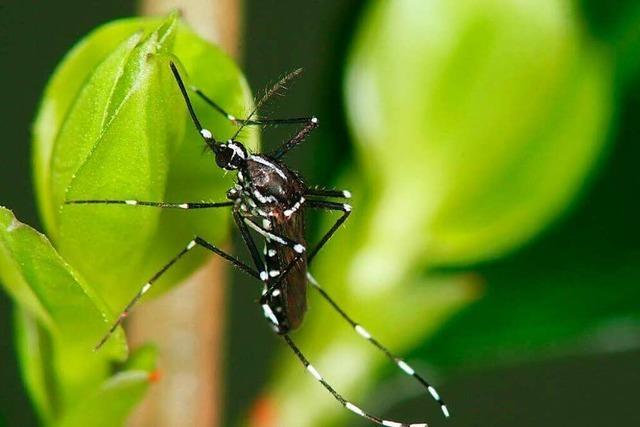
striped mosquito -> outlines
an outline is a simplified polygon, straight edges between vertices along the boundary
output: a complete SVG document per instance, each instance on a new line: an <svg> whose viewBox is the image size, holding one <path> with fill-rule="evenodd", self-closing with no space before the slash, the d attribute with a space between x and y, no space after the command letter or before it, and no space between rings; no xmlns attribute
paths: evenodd
<svg viewBox="0 0 640 427"><path fill-rule="evenodd" d="M404 361L394 355L340 307L309 273L308 268L319 251L350 216L351 205L327 199L350 199L350 191L328 190L308 187L298 173L287 167L281 160L289 151L303 142L319 123L317 117L306 117L282 119L253 118L260 105L298 74L299 70L284 77L266 93L245 120L230 114L195 86L189 88L206 103L239 128L228 141L218 140L209 129L202 126L193 107L185 84L175 64L170 62L170 66L192 121L207 147L213 154L218 167L236 173L236 184L226 193L227 201L211 203L203 202L166 202L131 200L71 200L65 204L108 204L167 209L207 209L230 208L235 223L252 259L252 266L198 236L191 240L144 285L127 305L96 347L96 351L104 344L138 301L171 266L196 247L204 248L227 260L243 272L262 282L263 286L260 303L265 319L290 348L310 374L348 410L377 424L390 427L426 427L427 423L406 423L383 419L368 413L347 400L332 387L302 353L289 334L300 326L307 310L306 297L307 285L313 287L359 335L383 353L405 373L422 385L439 405L445 416L449 418L449 411L435 388ZM279 124L297 124L302 126L293 136L270 153L251 153L237 138L244 126L265 126ZM305 211L309 209L338 212L342 214L310 251L304 237L305 225ZM264 252L260 254L251 229L265 241Z"/></svg>

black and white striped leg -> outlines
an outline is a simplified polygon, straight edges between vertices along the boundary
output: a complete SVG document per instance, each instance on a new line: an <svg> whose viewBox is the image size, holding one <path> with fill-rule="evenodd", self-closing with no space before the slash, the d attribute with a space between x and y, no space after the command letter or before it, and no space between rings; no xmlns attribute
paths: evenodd
<svg viewBox="0 0 640 427"><path fill-rule="evenodd" d="M171 61L170 67L179 87L181 93L187 106L190 116L195 126L207 145L211 147L215 146L216 140L211 131L207 129L203 128L196 114L189 97L187 92L183 81L179 73L175 64Z"/></svg>
<svg viewBox="0 0 640 427"><path fill-rule="evenodd" d="M312 251L310 251L307 260L309 265L319 251L327 242L339 228L348 218L352 210L351 205L333 202L316 200L307 200L305 205L309 208L323 209L337 211L342 211L343 215L337 220L331 228L322 238Z"/></svg>
<svg viewBox="0 0 640 427"><path fill-rule="evenodd" d="M296 252L296 255L285 268L278 271L269 272L265 271L261 273L263 281L267 281L270 275L273 277L278 277L277 279L269 284L268 288L264 290L263 297L268 293L270 293L279 286L282 281L287 275L294 265L300 261L306 251L306 247L299 243L282 236L277 235L256 224L248 218L243 218L244 223L252 228L268 240L288 247L292 249Z"/></svg>
<svg viewBox="0 0 640 427"><path fill-rule="evenodd" d="M305 252L306 250L305 246L299 243L285 237L273 233L261 226L257 224L247 217L243 218L244 223L253 229L267 239L288 247L294 250L296 253L301 254Z"/></svg>
<svg viewBox="0 0 640 427"><path fill-rule="evenodd" d="M134 206L141 206L161 208L178 209L190 210L191 209L202 209L224 207L228 207L233 206L234 202L230 201L226 202L183 202L179 203L167 202L157 202L133 200L70 200L65 202L65 204L110 204Z"/></svg>
<svg viewBox="0 0 640 427"><path fill-rule="evenodd" d="M390 427L427 427L427 423L404 423L391 420L386 420L376 416L371 415L365 412L360 408L347 400L341 395L328 383L324 379L314 366L309 362L301 351L287 334L283 334L282 336L284 340L304 366L307 371L327 390L331 393L333 397L341 403L345 408L362 417L380 425Z"/></svg>
<svg viewBox="0 0 640 427"><path fill-rule="evenodd" d="M251 119L254 113L245 119L240 119L229 113L198 88L195 86L189 86L195 93L211 107L234 124L239 124L243 127L249 125L265 126L283 124L300 124L313 122L317 123L317 119L313 117L284 118L272 119L262 118L264 119ZM193 121L200 134L209 142L215 141L215 139L210 131L202 127L195 113L189 98L184 83L174 63L170 64L173 74L177 81ZM296 76L298 72L288 74L271 88L259 102L257 106L264 102L286 84L286 82Z"/></svg>
<svg viewBox="0 0 640 427"><path fill-rule="evenodd" d="M346 190L330 190L319 188L310 188L306 190L305 196L314 196L336 198L341 198L350 199L352 195L350 191Z"/></svg>
<svg viewBox="0 0 640 427"><path fill-rule="evenodd" d="M378 349L382 352L405 373L419 382L428 392L439 405L445 417L449 418L450 414L445 403L435 388L404 361L394 355L384 346L378 341L363 327L352 319L327 293L318 283L308 271L307 276L309 282L321 295L340 315L344 319L351 325L357 334L374 345Z"/></svg>
<svg viewBox="0 0 640 427"><path fill-rule="evenodd" d="M148 292L156 281L172 266L181 258L196 246L200 246L209 250L224 258L232 263L241 270L255 278L259 279L259 273L233 256L216 247L200 237L197 237L192 240L174 257L157 272L151 278L140 290L127 305L118 317L109 330L95 347L94 350L99 350L110 337L119 325L121 325L134 305L138 302L140 298Z"/></svg>
<svg viewBox="0 0 640 427"><path fill-rule="evenodd" d="M305 206L312 208L317 208L329 210L335 210L344 212L343 214L325 234L320 241L308 255L307 260L308 264L318 252L338 229L346 220L350 214L351 210L351 206L347 204L342 204L333 202L310 200L304 200L303 202ZM269 293L276 289L292 268L303 256L303 252L299 252L295 258L289 262L287 266L279 272L279 276L277 280L271 283L267 291Z"/></svg>
<svg viewBox="0 0 640 427"><path fill-rule="evenodd" d="M202 99L210 106L234 124L240 124L244 126L251 125L265 126L283 124L300 124L310 122L312 117L285 118L271 119L266 118L256 119L244 119L238 118L229 113L195 86L189 87Z"/></svg>
<svg viewBox="0 0 640 427"><path fill-rule="evenodd" d="M277 277L277 279L269 283L268 288L263 291L263 297L277 288L293 267L295 265L302 259L306 251L306 246L282 236L275 234L253 222L248 218L242 218L245 224L263 236L267 241L271 241L291 248L297 255L282 269L268 272L264 270L261 274L264 282L266 282L270 277Z"/></svg>
<svg viewBox="0 0 640 427"><path fill-rule="evenodd" d="M247 225L252 228L269 241L275 242L281 245L291 248L297 254L286 267L278 271L268 272L266 270L266 262L265 265L265 270L261 272L261 279L265 282L269 281L269 276L274 277L278 277L275 281L271 282L267 288L262 293L263 297L277 288L294 266L304 255L307 249L301 244L285 237L275 234L247 218L242 218L243 222Z"/></svg>
<svg viewBox="0 0 640 427"><path fill-rule="evenodd" d="M257 279L261 278L260 277L259 273L254 269L244 263L234 256L222 250L210 243L200 237L196 237L194 240L196 244L216 254L230 262L236 267L247 274Z"/></svg>
<svg viewBox="0 0 640 427"><path fill-rule="evenodd" d="M263 282L267 281L268 277L264 260L260 256L259 251L241 215L238 211L234 210L233 215L235 223L239 230L243 240L250 253L252 259L256 268L259 272L259 277Z"/></svg>

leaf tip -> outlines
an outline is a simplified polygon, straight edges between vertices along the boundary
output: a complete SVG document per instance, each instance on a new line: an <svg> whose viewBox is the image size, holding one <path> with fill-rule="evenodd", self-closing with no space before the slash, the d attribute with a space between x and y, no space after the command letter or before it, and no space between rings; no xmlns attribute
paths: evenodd
<svg viewBox="0 0 640 427"><path fill-rule="evenodd" d="M1 205L0 206L0 210L7 214L6 219L8 223L6 226L5 230L8 234L24 226L24 224L17 219L11 210Z"/></svg>
<svg viewBox="0 0 640 427"><path fill-rule="evenodd" d="M161 24L157 31L159 44L162 45L170 38L174 36L176 28L180 15L177 11L172 11Z"/></svg>
<svg viewBox="0 0 640 427"><path fill-rule="evenodd" d="M175 22L183 17L183 12L181 8L175 8L167 15L166 22Z"/></svg>
<svg viewBox="0 0 640 427"><path fill-rule="evenodd" d="M9 234L19 228L24 226L24 224L19 221L14 217L13 217L10 223L6 228L6 230Z"/></svg>

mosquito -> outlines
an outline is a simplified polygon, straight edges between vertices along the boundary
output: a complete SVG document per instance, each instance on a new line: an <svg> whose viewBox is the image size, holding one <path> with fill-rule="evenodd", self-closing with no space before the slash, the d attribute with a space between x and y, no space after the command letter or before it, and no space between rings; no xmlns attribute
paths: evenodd
<svg viewBox="0 0 640 427"><path fill-rule="evenodd" d="M435 388L403 360L393 354L341 308L318 283L307 269L320 250L348 218L352 209L349 204L333 201L351 199L351 192L344 190L331 190L308 187L299 174L286 166L281 160L288 152L302 143L320 123L315 116L307 117L272 119L253 117L263 102L284 87L300 70L288 74L268 90L245 120L233 116L196 87L190 86L191 91L238 128L233 136L226 141L218 140L210 130L202 126L193 107L185 84L175 64L171 61L170 66L194 126L213 155L217 167L236 173L236 184L226 192L227 202L166 202L131 200L70 200L65 204L108 204L167 209L208 209L229 208L254 265L250 265L196 235L144 285L126 306L109 330L96 346L96 351L106 342L139 300L170 267L197 246L213 252L262 283L263 289L259 302L265 318L277 335L282 338L312 377L319 382L339 403L352 412L377 424L390 427L426 427L427 423L406 423L383 419L368 413L346 399L331 386L305 356L288 334L300 327L307 309L307 285L313 287L353 329L361 337L372 344L409 376L421 384L439 405L445 417L450 415L447 407ZM245 126L266 126L283 124L299 125L297 132L274 151L266 153L251 153L237 138ZM304 237L305 225L305 213L308 209L338 212L341 216L310 251ZM260 235L264 242L264 250L261 254L250 230Z"/></svg>

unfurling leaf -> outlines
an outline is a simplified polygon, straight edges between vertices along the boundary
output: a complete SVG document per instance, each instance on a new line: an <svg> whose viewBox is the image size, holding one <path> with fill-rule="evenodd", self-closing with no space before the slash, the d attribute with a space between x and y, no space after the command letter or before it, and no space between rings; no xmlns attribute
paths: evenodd
<svg viewBox="0 0 640 427"><path fill-rule="evenodd" d="M114 311L121 309L143 283L197 234L217 243L227 234L228 210L222 209L186 213L141 207L93 205L64 205L65 200L104 199L166 201L223 201L230 182L215 165L210 153L202 153L203 141L188 117L186 108L169 67L170 60L176 62L183 71L187 83L197 85L209 96L240 118L251 104L251 97L243 76L233 62L217 48L199 37L172 17L165 22L157 19L129 19L105 25L92 33L71 52L59 67L49 83L35 127L34 157L37 189L41 209L47 229L62 254L96 289ZM193 96L193 102L201 121L219 138L229 137L235 129L224 117ZM173 268L155 290L176 281L193 270L204 258L204 253L196 251ZM248 132L247 146L254 147L257 143L257 134Z"/></svg>

